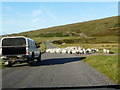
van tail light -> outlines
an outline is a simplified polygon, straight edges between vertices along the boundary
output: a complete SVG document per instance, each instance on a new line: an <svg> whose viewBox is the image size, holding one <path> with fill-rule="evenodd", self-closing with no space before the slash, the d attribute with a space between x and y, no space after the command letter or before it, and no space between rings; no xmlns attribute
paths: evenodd
<svg viewBox="0 0 120 90"><path fill-rule="evenodd" d="M26 52L27 55L31 54L29 53L31 52Z"/></svg>

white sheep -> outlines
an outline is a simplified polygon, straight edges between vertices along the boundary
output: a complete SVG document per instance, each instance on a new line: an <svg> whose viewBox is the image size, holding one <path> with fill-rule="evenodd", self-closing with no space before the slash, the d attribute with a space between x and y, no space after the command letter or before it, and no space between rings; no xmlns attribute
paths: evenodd
<svg viewBox="0 0 120 90"><path fill-rule="evenodd" d="M81 49L83 50L83 54L86 54L86 50L85 49Z"/></svg>
<svg viewBox="0 0 120 90"><path fill-rule="evenodd" d="M62 53L73 54L77 54L75 53L80 54L85 54L94 52L98 52L99 50L100 49L95 49L91 48L93 49L88 48L86 49L81 46L78 47L72 46L64 48L52 48L46 49L47 54L48 52L51 53ZM105 53L109 53L109 50L106 51L104 50Z"/></svg>
<svg viewBox="0 0 120 90"><path fill-rule="evenodd" d="M103 48L103 53L108 54L110 53L110 50L104 49Z"/></svg>
<svg viewBox="0 0 120 90"><path fill-rule="evenodd" d="M62 49L62 53L66 53L67 51L64 49Z"/></svg>
<svg viewBox="0 0 120 90"><path fill-rule="evenodd" d="M49 52L50 52L51 49L46 49L47 54Z"/></svg>
<svg viewBox="0 0 120 90"><path fill-rule="evenodd" d="M83 50L79 50L79 54L83 54L84 53Z"/></svg>
<svg viewBox="0 0 120 90"><path fill-rule="evenodd" d="M91 53L92 51L89 47L87 50L86 48L86 53Z"/></svg>
<svg viewBox="0 0 120 90"><path fill-rule="evenodd" d="M71 51L73 55L74 54L76 53L76 50L73 50Z"/></svg>

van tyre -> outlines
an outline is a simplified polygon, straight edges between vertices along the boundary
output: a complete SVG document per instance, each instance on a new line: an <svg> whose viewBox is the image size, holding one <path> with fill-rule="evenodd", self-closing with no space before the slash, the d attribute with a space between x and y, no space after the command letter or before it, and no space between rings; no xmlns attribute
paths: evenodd
<svg viewBox="0 0 120 90"><path fill-rule="evenodd" d="M28 59L28 64L31 66L33 66L34 62L35 61L31 58L32 59Z"/></svg>
<svg viewBox="0 0 120 90"><path fill-rule="evenodd" d="M41 62L41 51L40 54L38 58L37 57L37 62Z"/></svg>
<svg viewBox="0 0 120 90"><path fill-rule="evenodd" d="M32 60L34 60L34 52L32 52Z"/></svg>
<svg viewBox="0 0 120 90"><path fill-rule="evenodd" d="M34 64L34 52L32 52L32 57L28 59L28 64L31 66L35 65Z"/></svg>
<svg viewBox="0 0 120 90"><path fill-rule="evenodd" d="M29 66L33 66L34 62L32 61L28 61Z"/></svg>

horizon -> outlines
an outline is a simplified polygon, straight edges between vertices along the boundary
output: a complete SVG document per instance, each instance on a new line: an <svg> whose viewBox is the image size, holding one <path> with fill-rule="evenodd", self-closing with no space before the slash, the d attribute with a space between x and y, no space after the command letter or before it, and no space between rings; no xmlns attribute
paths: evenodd
<svg viewBox="0 0 120 90"><path fill-rule="evenodd" d="M35 30L49 28L63 25L67 25L76 23L80 23L88 21L101 19L111 17L117 16L118 14L117 6L115 6L119 3L115 2L98 2L100 3L94 2L84 2L86 3L80 2L75 3L65 2L58 2L60 3L54 2L41 2L37 3L25 2L18 2L20 3L13 2L15 3L11 2L7 3L5 1L2 5L2 6L3 26L2 35L17 33L26 32ZM31 5L33 6L35 7L31 7ZM88 5L86 6L83 5ZM89 12L89 17L88 15ZM27 8L26 6L27 4ZM102 16L101 14L102 12ZM21 6L22 5L24 6ZM24 9L26 10L23 10ZM76 10L77 9L79 10ZM85 10L87 11L84 11ZM19 17L16 17L17 16Z"/></svg>

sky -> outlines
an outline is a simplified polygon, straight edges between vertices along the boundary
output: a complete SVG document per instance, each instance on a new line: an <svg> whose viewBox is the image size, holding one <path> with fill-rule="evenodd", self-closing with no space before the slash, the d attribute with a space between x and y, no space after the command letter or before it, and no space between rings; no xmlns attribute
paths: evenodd
<svg viewBox="0 0 120 90"><path fill-rule="evenodd" d="M70 24L79 22L83 22L91 20L99 19L108 17L117 16L118 14L118 3L116 2L2 2L0 5L3 7L0 7L0 13L2 13L2 19L0 18L2 21L1 23L0 21L0 25L2 28L0 35L10 34L23 32L28 31L45 28L62 25Z"/></svg>

